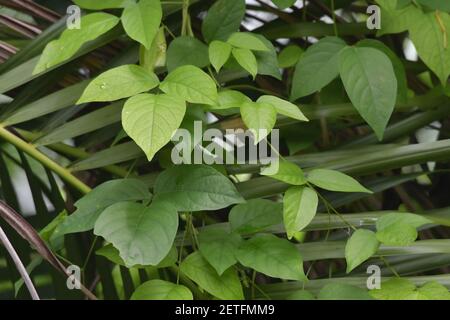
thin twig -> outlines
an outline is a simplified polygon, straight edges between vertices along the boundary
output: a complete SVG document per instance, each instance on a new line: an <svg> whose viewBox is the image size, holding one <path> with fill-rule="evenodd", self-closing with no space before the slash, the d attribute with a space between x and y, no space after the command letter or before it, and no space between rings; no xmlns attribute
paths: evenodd
<svg viewBox="0 0 450 320"><path fill-rule="evenodd" d="M0 228L0 242L3 244L10 255L25 284L33 300L40 300L39 296L23 264L14 248L1 227Z"/></svg>

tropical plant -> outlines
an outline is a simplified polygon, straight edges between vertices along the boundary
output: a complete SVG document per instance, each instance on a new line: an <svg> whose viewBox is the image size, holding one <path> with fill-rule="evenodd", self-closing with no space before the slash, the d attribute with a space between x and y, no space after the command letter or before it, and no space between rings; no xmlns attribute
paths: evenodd
<svg viewBox="0 0 450 320"><path fill-rule="evenodd" d="M0 298L114 299L450 299L450 201L449 197L450 115L448 77L450 73L450 8L447 2L424 0L271 0L167 0L75 0L0 1L0 241ZM279 133L279 149L271 145L278 169L259 163L221 164L174 164L174 132L180 128L194 133L196 120L203 129L251 129L255 143L265 143ZM187 152L207 149L207 144L194 138ZM369 27L381 17L380 29Z"/></svg>

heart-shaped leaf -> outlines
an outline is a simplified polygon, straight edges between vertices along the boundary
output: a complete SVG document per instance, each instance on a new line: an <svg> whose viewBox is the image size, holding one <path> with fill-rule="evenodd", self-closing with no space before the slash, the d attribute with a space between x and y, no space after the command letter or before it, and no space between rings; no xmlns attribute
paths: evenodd
<svg viewBox="0 0 450 320"><path fill-rule="evenodd" d="M139 42L149 50L155 37L158 32L162 17L162 9L160 0L139 0L138 2L127 6L124 10L121 18L123 26L127 34L133 39Z"/></svg>
<svg viewBox="0 0 450 320"><path fill-rule="evenodd" d="M160 86L160 89L166 93L182 98L189 102L194 103L214 105L217 103L217 89L216 85L209 75L197 67L190 65L182 66L169 73Z"/></svg>
<svg viewBox="0 0 450 320"><path fill-rule="evenodd" d="M159 79L154 73L150 73L140 66L134 65L124 65L107 71L103 73L89 83L89 84L76 104L99 101L113 101L128 97L147 91L156 87L159 83Z"/></svg>
<svg viewBox="0 0 450 320"><path fill-rule="evenodd" d="M135 291L131 297L131 300L194 300L191 291L186 287L182 285L178 285L167 281L157 279L145 282L138 287Z"/></svg>
<svg viewBox="0 0 450 320"><path fill-rule="evenodd" d="M162 94L158 95L148 94L141 94L131 98L126 102L122 112L122 124L124 129L127 133L139 146L145 153L150 162L157 151L158 151L168 143L173 135L176 129L178 129L184 117L186 110L186 105L184 101L174 96Z"/></svg>
<svg viewBox="0 0 450 320"><path fill-rule="evenodd" d="M148 207L138 203L128 202L120 202L113 205L104 210L96 222L94 230L94 234L101 236L119 250L120 256L128 267L136 265L151 265L156 266L167 256L173 244L178 228L178 214L175 208L167 202L155 201Z"/></svg>

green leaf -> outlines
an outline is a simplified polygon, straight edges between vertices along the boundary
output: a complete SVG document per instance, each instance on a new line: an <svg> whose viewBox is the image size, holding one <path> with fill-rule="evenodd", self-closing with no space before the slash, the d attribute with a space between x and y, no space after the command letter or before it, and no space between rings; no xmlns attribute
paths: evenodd
<svg viewBox="0 0 450 320"><path fill-rule="evenodd" d="M275 125L276 121L276 117L277 113L275 108L270 104L264 103L246 102L241 105L240 110L242 119L245 124L252 132L255 138L255 144L259 143L262 140L267 136L268 136Z"/></svg>
<svg viewBox="0 0 450 320"><path fill-rule="evenodd" d="M450 30L450 15L442 12L439 15L440 22L435 13L422 14L409 26L410 36L414 44L419 56L423 61L438 77L445 88L447 81L450 72L450 39L449 32L443 32L442 29Z"/></svg>
<svg viewBox="0 0 450 320"><path fill-rule="evenodd" d="M249 32L235 32L228 38L227 43L237 48L248 49L248 50L259 51L269 51L269 49L263 41L257 36Z"/></svg>
<svg viewBox="0 0 450 320"><path fill-rule="evenodd" d="M252 102L251 99L239 91L231 90L223 90L225 91L220 91L218 94L218 104L212 107L214 108L211 109L228 109L239 108L246 102Z"/></svg>
<svg viewBox="0 0 450 320"><path fill-rule="evenodd" d="M189 36L182 36L176 38L171 42L167 52L167 67L169 72L170 72L181 66L186 65L193 65L200 68L206 67L210 64L208 54L208 47L203 43L199 40L193 37Z"/></svg>
<svg viewBox="0 0 450 320"><path fill-rule="evenodd" d="M208 43L214 40L226 41L230 34L239 30L240 25L245 13L245 0L219 0L210 8L202 24L202 34Z"/></svg>
<svg viewBox="0 0 450 320"><path fill-rule="evenodd" d="M271 166L263 168L261 171L261 175L268 176L272 178L286 183L292 185L303 185L307 182L303 172L299 166L293 163L283 160L279 160L276 164L272 164ZM272 166L279 168L274 174Z"/></svg>
<svg viewBox="0 0 450 320"><path fill-rule="evenodd" d="M174 133L180 126L183 120L186 110L186 105L184 101L177 97L164 94L157 95L149 94L140 94L129 99L125 104L122 113L122 123L123 127L126 132L146 154L149 161L151 161L156 153L169 142Z"/></svg>
<svg viewBox="0 0 450 320"><path fill-rule="evenodd" d="M106 258L115 264L120 265L126 267L126 265L122 258L120 257L120 253L111 243L101 248L96 251L96 255L102 256ZM178 260L178 254L177 250L175 246L173 246L165 258L155 267L160 268L164 268L173 266ZM141 265L135 265L134 268L145 268L145 266Z"/></svg>
<svg viewBox="0 0 450 320"><path fill-rule="evenodd" d="M382 230L394 224L408 224L414 227L414 228L418 228L424 225L434 223L429 219L420 215L409 213L403 213L393 212L395 213L390 213L382 216L381 218L377 220L376 224L377 230Z"/></svg>
<svg viewBox="0 0 450 320"><path fill-rule="evenodd" d="M383 138L384 131L391 116L396 102L397 92L397 82L392 64L388 57L382 52L376 49L370 48L347 47L340 52L339 58L340 74L347 93L351 101L360 114L373 129L380 140Z"/></svg>
<svg viewBox="0 0 450 320"><path fill-rule="evenodd" d="M409 213L391 213L381 217L376 223L377 231L376 235L379 241L387 245L400 246L406 246L412 244L417 238L418 234L416 229L426 224L432 223L432 221L422 216Z"/></svg>
<svg viewBox="0 0 450 320"><path fill-rule="evenodd" d="M201 231L198 236L199 245L199 249L202 255L214 268L217 271L218 275L222 275L228 268L234 265L237 261L235 257L235 253L241 241L241 237L235 233L229 233L223 230L211 228Z"/></svg>
<svg viewBox="0 0 450 320"><path fill-rule="evenodd" d="M412 294L417 287L409 280L401 278L393 278L381 283L381 288L372 290L369 293L372 297L378 300L405 300L408 296Z"/></svg>
<svg viewBox="0 0 450 320"><path fill-rule="evenodd" d="M162 9L160 0L139 0L138 3L130 5L125 8L121 17L122 24L126 32L132 39L137 41L146 47L146 49L150 49L153 41L160 27L162 16Z"/></svg>
<svg viewBox="0 0 450 320"><path fill-rule="evenodd" d="M256 58L258 65L258 74L263 75L268 75L273 77L281 81L282 79L279 64L278 66L277 52L275 48L272 43L263 36L259 34L253 34L263 42L268 49L268 51L257 51L253 52Z"/></svg>
<svg viewBox="0 0 450 320"><path fill-rule="evenodd" d="M258 66L256 58L252 51L248 49L235 48L231 50L233 56L241 67L242 67L251 74L253 78L255 78L257 74L258 70Z"/></svg>
<svg viewBox="0 0 450 320"><path fill-rule="evenodd" d="M300 121L309 121L300 110L297 106L292 103L277 97L268 95L264 95L257 99L257 103L263 103L270 104L276 109L277 113L281 114Z"/></svg>
<svg viewBox="0 0 450 320"><path fill-rule="evenodd" d="M261 232L272 226L277 225L282 223L282 205L276 202L264 199L252 199L245 203L234 206L229 213L229 221L232 231L238 232L242 234L248 234Z"/></svg>
<svg viewBox="0 0 450 320"><path fill-rule="evenodd" d="M280 68L287 68L292 67L297 64L304 52L302 48L296 45L290 45L288 46L282 50L278 56L278 63Z"/></svg>
<svg viewBox="0 0 450 320"><path fill-rule="evenodd" d="M182 285L178 285L167 281L156 279L158 280L152 280L145 282L138 287L135 291L131 297L131 300L194 300L191 291L186 287Z"/></svg>
<svg viewBox="0 0 450 320"><path fill-rule="evenodd" d="M432 9L449 12L450 10L450 4L448 1L436 0L417 0L417 2Z"/></svg>
<svg viewBox="0 0 450 320"><path fill-rule="evenodd" d="M303 270L303 263L300 254L294 245L285 239L282 239L270 234L259 234L250 239L243 242L239 248L236 255L239 262L246 267L251 268L258 272L265 274L271 277L290 280L298 280L305 281L306 277Z"/></svg>
<svg viewBox="0 0 450 320"><path fill-rule="evenodd" d="M435 281L432 281L427 283L418 289L418 292L423 299L432 300L450 300L450 294L447 288L439 283Z"/></svg>
<svg viewBox="0 0 450 320"><path fill-rule="evenodd" d="M194 103L214 105L217 103L217 89L213 79L203 71L197 67L190 65L182 66L169 73L160 86L160 89L166 93L182 98L189 102Z"/></svg>
<svg viewBox="0 0 450 320"><path fill-rule="evenodd" d="M120 19L113 15L104 13L93 13L82 17L80 21L81 29L68 29L63 32L59 38L48 43L39 59L39 60L33 71L33 75L38 74L67 60L77 53L83 44L93 40L110 30L119 23Z"/></svg>
<svg viewBox="0 0 450 320"><path fill-rule="evenodd" d="M382 42L377 40L371 39L365 39L358 42L356 46L363 47L369 47L377 49L381 51L386 54L389 58L393 66L397 81L398 85L398 93L399 101L404 102L407 100L408 87L407 86L406 72L403 63L397 55L388 47Z"/></svg>
<svg viewBox="0 0 450 320"><path fill-rule="evenodd" d="M107 9L120 8L124 8L128 5L132 4L135 2L132 0L104 0L100 1L94 0L72 0L74 3L82 8L92 10L100 10Z"/></svg>
<svg viewBox="0 0 450 320"><path fill-rule="evenodd" d="M300 59L295 69L292 85L291 100L295 100L301 97L309 95L321 89L327 85L339 75L339 53L346 45L344 41L336 37L326 37L309 47Z"/></svg>
<svg viewBox="0 0 450 320"><path fill-rule="evenodd" d="M113 205L104 210L96 222L94 230L94 234L101 236L119 250L120 256L128 267L136 265L158 265L168 254L173 244L178 228L178 214L175 208L167 202L155 201L148 207L138 203L128 202L120 202Z"/></svg>
<svg viewBox="0 0 450 320"><path fill-rule="evenodd" d="M357 181L351 177L345 174L338 171L326 169L314 169L307 174L307 180L311 183L323 189L331 191L342 192L354 192L373 193L364 187Z"/></svg>
<svg viewBox="0 0 450 320"><path fill-rule="evenodd" d="M228 43L217 40L210 42L209 49L209 59L214 68L218 73L223 66L228 60L231 54L232 46Z"/></svg>
<svg viewBox="0 0 450 320"><path fill-rule="evenodd" d="M167 200L177 207L179 211L188 211L217 210L227 207L232 204L244 202L244 200L240 195L230 180L212 167L205 165L179 165L166 170L158 176L154 187L155 199Z"/></svg>
<svg viewBox="0 0 450 320"><path fill-rule="evenodd" d="M283 218L285 229L290 240L297 232L298 232L304 229L313 219L316 215L318 203L318 195L313 189L306 187L290 187L285 193L283 199Z"/></svg>
<svg viewBox="0 0 450 320"><path fill-rule="evenodd" d="M66 234L87 231L93 229L97 219L104 209L117 202L126 201L150 200L152 196L149 191L147 186L141 181L136 179L119 179L115 180L111 180L101 184L75 203L77 210L68 216L55 230L53 237L58 237Z"/></svg>
<svg viewBox="0 0 450 320"><path fill-rule="evenodd" d="M372 300L367 290L347 284L341 283L331 283L324 286L320 291L318 295L318 300Z"/></svg>
<svg viewBox="0 0 450 320"><path fill-rule="evenodd" d="M379 247L379 243L376 236L374 232L369 230L363 229L357 229L352 235L348 241L345 247L345 256L347 263L347 267L346 272L349 273L355 268L368 259L377 252Z"/></svg>
<svg viewBox="0 0 450 320"><path fill-rule="evenodd" d="M409 5L401 8L393 8L382 6L381 11L381 29L377 31L377 36L381 36L387 34L391 34L400 33L406 31L411 25L415 23L416 19L420 19L420 16L424 13L414 5ZM393 3L390 0L389 3Z"/></svg>
<svg viewBox="0 0 450 320"><path fill-rule="evenodd" d="M272 0L272 1L277 7L281 9L285 9L290 7L294 5L296 1L297 0Z"/></svg>
<svg viewBox="0 0 450 320"><path fill-rule="evenodd" d="M180 271L196 283L207 292L220 299L225 300L243 300L244 298L241 284L238 276L236 272L233 268L230 268L224 272L220 277L216 271L202 256L199 252L194 252L183 261L180 266Z"/></svg>
<svg viewBox="0 0 450 320"><path fill-rule="evenodd" d="M398 223L394 223L380 230L377 230L376 235L377 239L381 242L386 245L399 246L406 246L410 245L417 239L418 233L415 227L409 224Z"/></svg>
<svg viewBox="0 0 450 320"><path fill-rule="evenodd" d="M150 73L140 66L134 65L124 65L107 71L103 73L89 83L89 84L76 104L99 101L113 101L128 97L147 91L156 87L159 83L159 79L154 73Z"/></svg>

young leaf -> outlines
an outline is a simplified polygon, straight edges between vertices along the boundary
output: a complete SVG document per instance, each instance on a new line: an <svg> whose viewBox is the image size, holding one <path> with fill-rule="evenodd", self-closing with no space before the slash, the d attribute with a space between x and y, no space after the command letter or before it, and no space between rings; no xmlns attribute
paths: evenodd
<svg viewBox="0 0 450 320"><path fill-rule="evenodd" d="M150 49L153 41L160 27L162 16L162 9L160 0L139 0L139 2L128 6L124 9L121 19L123 27L130 38L137 41L146 47L146 49Z"/></svg>
<svg viewBox="0 0 450 320"><path fill-rule="evenodd" d="M400 246L406 246L412 244L417 238L418 234L416 229L426 224L432 223L432 221L424 217L415 214L407 213L389 213L391 214L384 215L379 219L378 219L376 224L377 230L376 236L379 241L387 245Z"/></svg>
<svg viewBox="0 0 450 320"><path fill-rule="evenodd" d="M239 30L240 25L245 13L245 0L219 0L212 5L202 23L202 34L208 43L217 40L226 41L230 34Z"/></svg>
<svg viewBox="0 0 450 320"><path fill-rule="evenodd" d="M167 281L157 279L145 282L138 287L135 291L131 297L131 300L194 300L191 291L186 287L182 285L178 285Z"/></svg>
<svg viewBox="0 0 450 320"><path fill-rule="evenodd" d="M209 48L209 59L211 62L217 73L218 73L223 66L228 60L231 54L232 46L225 42L219 41L220 40L215 40L210 43Z"/></svg>
<svg viewBox="0 0 450 320"><path fill-rule="evenodd" d="M393 111L396 102L397 94L397 82L391 61L384 53L376 49L370 48L347 47L339 53L339 60L340 74L347 93L351 101L360 114L372 128L375 132L380 141L383 137L384 131Z"/></svg>
<svg viewBox="0 0 450 320"><path fill-rule="evenodd" d="M285 239L282 239L270 234L260 234L250 239L243 242L237 252L237 258L240 263L246 267L250 268L274 278L279 278L289 280L296 280L305 281L306 277L303 270L303 264L301 256L297 248L291 243Z"/></svg>
<svg viewBox="0 0 450 320"><path fill-rule="evenodd" d="M271 167L272 166L261 169L261 175L269 176L274 179L284 182L291 185L303 185L307 182L303 172L299 166L293 163L286 161L282 160L277 163L278 167L278 171L275 173L272 172Z"/></svg>
<svg viewBox="0 0 450 320"><path fill-rule="evenodd" d="M239 108L246 102L252 102L251 99L239 91L231 90L223 90L225 91L220 91L218 94L218 103L217 105L212 108L214 109L226 109Z"/></svg>
<svg viewBox="0 0 450 320"><path fill-rule="evenodd" d="M158 95L148 94L140 94L129 99L125 104L122 113L122 126L126 132L146 154L149 161L151 161L156 153L169 142L174 133L180 126L183 120L186 110L186 105L183 100L174 96L163 94Z"/></svg>
<svg viewBox="0 0 450 320"><path fill-rule="evenodd" d="M250 102L246 102L241 105L240 111L242 119L245 124L252 132L255 138L255 144L259 143L262 140L269 134L275 125L276 121L276 110L271 104Z"/></svg>
<svg viewBox="0 0 450 320"><path fill-rule="evenodd" d="M277 225L282 223L282 205L276 202L264 199L253 199L244 203L234 206L229 213L229 221L232 231L241 233L242 234L248 234L261 232L272 226Z"/></svg>
<svg viewBox="0 0 450 320"><path fill-rule="evenodd" d="M264 95L257 99L257 103L264 103L271 104L276 109L277 113L281 114L300 121L309 121L300 110L297 106L287 101L277 97L268 95Z"/></svg>
<svg viewBox="0 0 450 320"><path fill-rule="evenodd" d="M256 51L269 51L269 49L263 41L255 35L249 32L235 32L228 38L227 43L228 43L237 48L239 48L251 50Z"/></svg>
<svg viewBox="0 0 450 320"><path fill-rule="evenodd" d="M397 246L408 246L412 244L417 239L418 233L416 229L412 225L406 224L396 223L388 226L380 230L377 230L376 234L376 238L381 242L386 245Z"/></svg>
<svg viewBox="0 0 450 320"><path fill-rule="evenodd" d="M323 189L331 191L342 192L356 192L373 193L364 187L357 181L351 177L345 174L338 171L326 169L314 169L307 174L307 180L311 183Z"/></svg>
<svg viewBox="0 0 450 320"><path fill-rule="evenodd" d="M282 50L278 56L278 63L280 68L289 68L294 66L297 64L304 52L302 48L296 45L290 45L288 46Z"/></svg>
<svg viewBox="0 0 450 320"><path fill-rule="evenodd" d="M220 277L216 271L202 256L199 252L194 252L183 261L180 266L180 271L206 291L216 297L223 300L243 300L244 298L241 284L238 276L233 268L230 268L224 272Z"/></svg>
<svg viewBox="0 0 450 320"><path fill-rule="evenodd" d="M223 230L211 228L200 232L198 236L199 245L199 249L202 255L214 268L217 271L218 275L222 275L227 269L236 263L235 253L242 239L237 233L229 233Z"/></svg>
<svg viewBox="0 0 450 320"><path fill-rule="evenodd" d="M351 237L347 242L345 249L345 255L347 263L347 267L346 272L349 273L355 268L368 259L377 252L379 247L379 243L376 236L374 232L364 229L358 229L353 233Z"/></svg>
<svg viewBox="0 0 450 320"><path fill-rule="evenodd" d="M336 37L325 37L307 49L300 59L295 69L292 85L291 100L295 100L301 97L309 95L323 88L339 75L339 53L346 45L344 41Z"/></svg>
<svg viewBox="0 0 450 320"><path fill-rule="evenodd" d="M412 40L420 57L424 62L438 77L445 88L447 81L450 72L450 49L448 46L450 42L449 32L444 32L441 30L450 30L450 15L441 11L440 13L434 13L422 14L411 24L409 28L411 40Z"/></svg>
<svg viewBox="0 0 450 320"><path fill-rule="evenodd" d="M283 219L286 232L289 239L293 237L295 233L304 229L312 220L316 215L318 203L318 198L317 194L313 189L306 187L290 187L285 193L283 199Z"/></svg>
<svg viewBox="0 0 450 320"><path fill-rule="evenodd" d="M128 267L136 265L151 265L156 266L165 258L171 249L178 229L178 214L176 210L170 203L158 201L155 201L148 207L138 203L128 202L120 202L113 205L104 210L96 222L94 230L94 234L102 237L113 244L120 252L120 256Z"/></svg>
<svg viewBox="0 0 450 320"><path fill-rule="evenodd" d="M194 103L214 105L217 103L217 89L216 85L209 75L197 67L190 65L182 66L169 73L160 86L160 89L166 93L182 98L189 102Z"/></svg>
<svg viewBox="0 0 450 320"><path fill-rule="evenodd" d="M107 71L103 73L89 83L89 84L76 104L99 101L112 101L117 100L135 95L139 93L147 91L156 87L159 83L159 79L154 73L150 73L140 66L134 65L124 65Z"/></svg>
<svg viewBox="0 0 450 320"><path fill-rule="evenodd" d="M152 196L149 191L147 186L141 181L136 179L119 179L108 181L98 186L75 203L77 210L68 216L56 229L52 237L59 237L66 234L87 231L93 229L97 219L103 210L114 203L124 201L129 201L150 200Z"/></svg>
<svg viewBox="0 0 450 320"><path fill-rule="evenodd" d="M135 2L132 0L104 0L100 1L94 0L73 0L74 3L82 8L92 10L100 10L109 9L120 8L124 8L128 5L132 4Z"/></svg>
<svg viewBox="0 0 450 320"><path fill-rule="evenodd" d="M396 212L392 213L389 213L381 217L377 220L376 225L377 230L382 230L394 224L408 224L414 227L414 228L418 228L424 225L434 223L429 219L420 215L409 213L401 213Z"/></svg>
<svg viewBox="0 0 450 320"><path fill-rule="evenodd" d="M189 36L182 36L174 39L170 44L167 54L167 67L169 72L171 72L175 69L181 66L186 65L193 65L200 68L206 67L210 64L208 54L208 47L203 43L199 40L193 37Z"/></svg>
<svg viewBox="0 0 450 320"><path fill-rule="evenodd" d="M66 29L61 35L59 39L49 42L45 48L38 62L33 71L33 75L38 74L67 60L77 53L83 44L95 39L110 30L119 23L120 19L113 15L99 12L100 13L93 13L82 17L80 21L81 29Z"/></svg>
<svg viewBox="0 0 450 320"><path fill-rule="evenodd" d="M256 59L256 58L252 51L248 49L234 48L232 51L233 56L241 67L242 67L251 74L254 79L257 75L258 67Z"/></svg>
<svg viewBox="0 0 450 320"><path fill-rule="evenodd" d="M188 211L217 210L227 207L232 204L244 202L244 200L240 195L230 180L215 169L206 165L179 165L166 170L158 176L154 187L155 199L167 200L177 207L179 211Z"/></svg>

